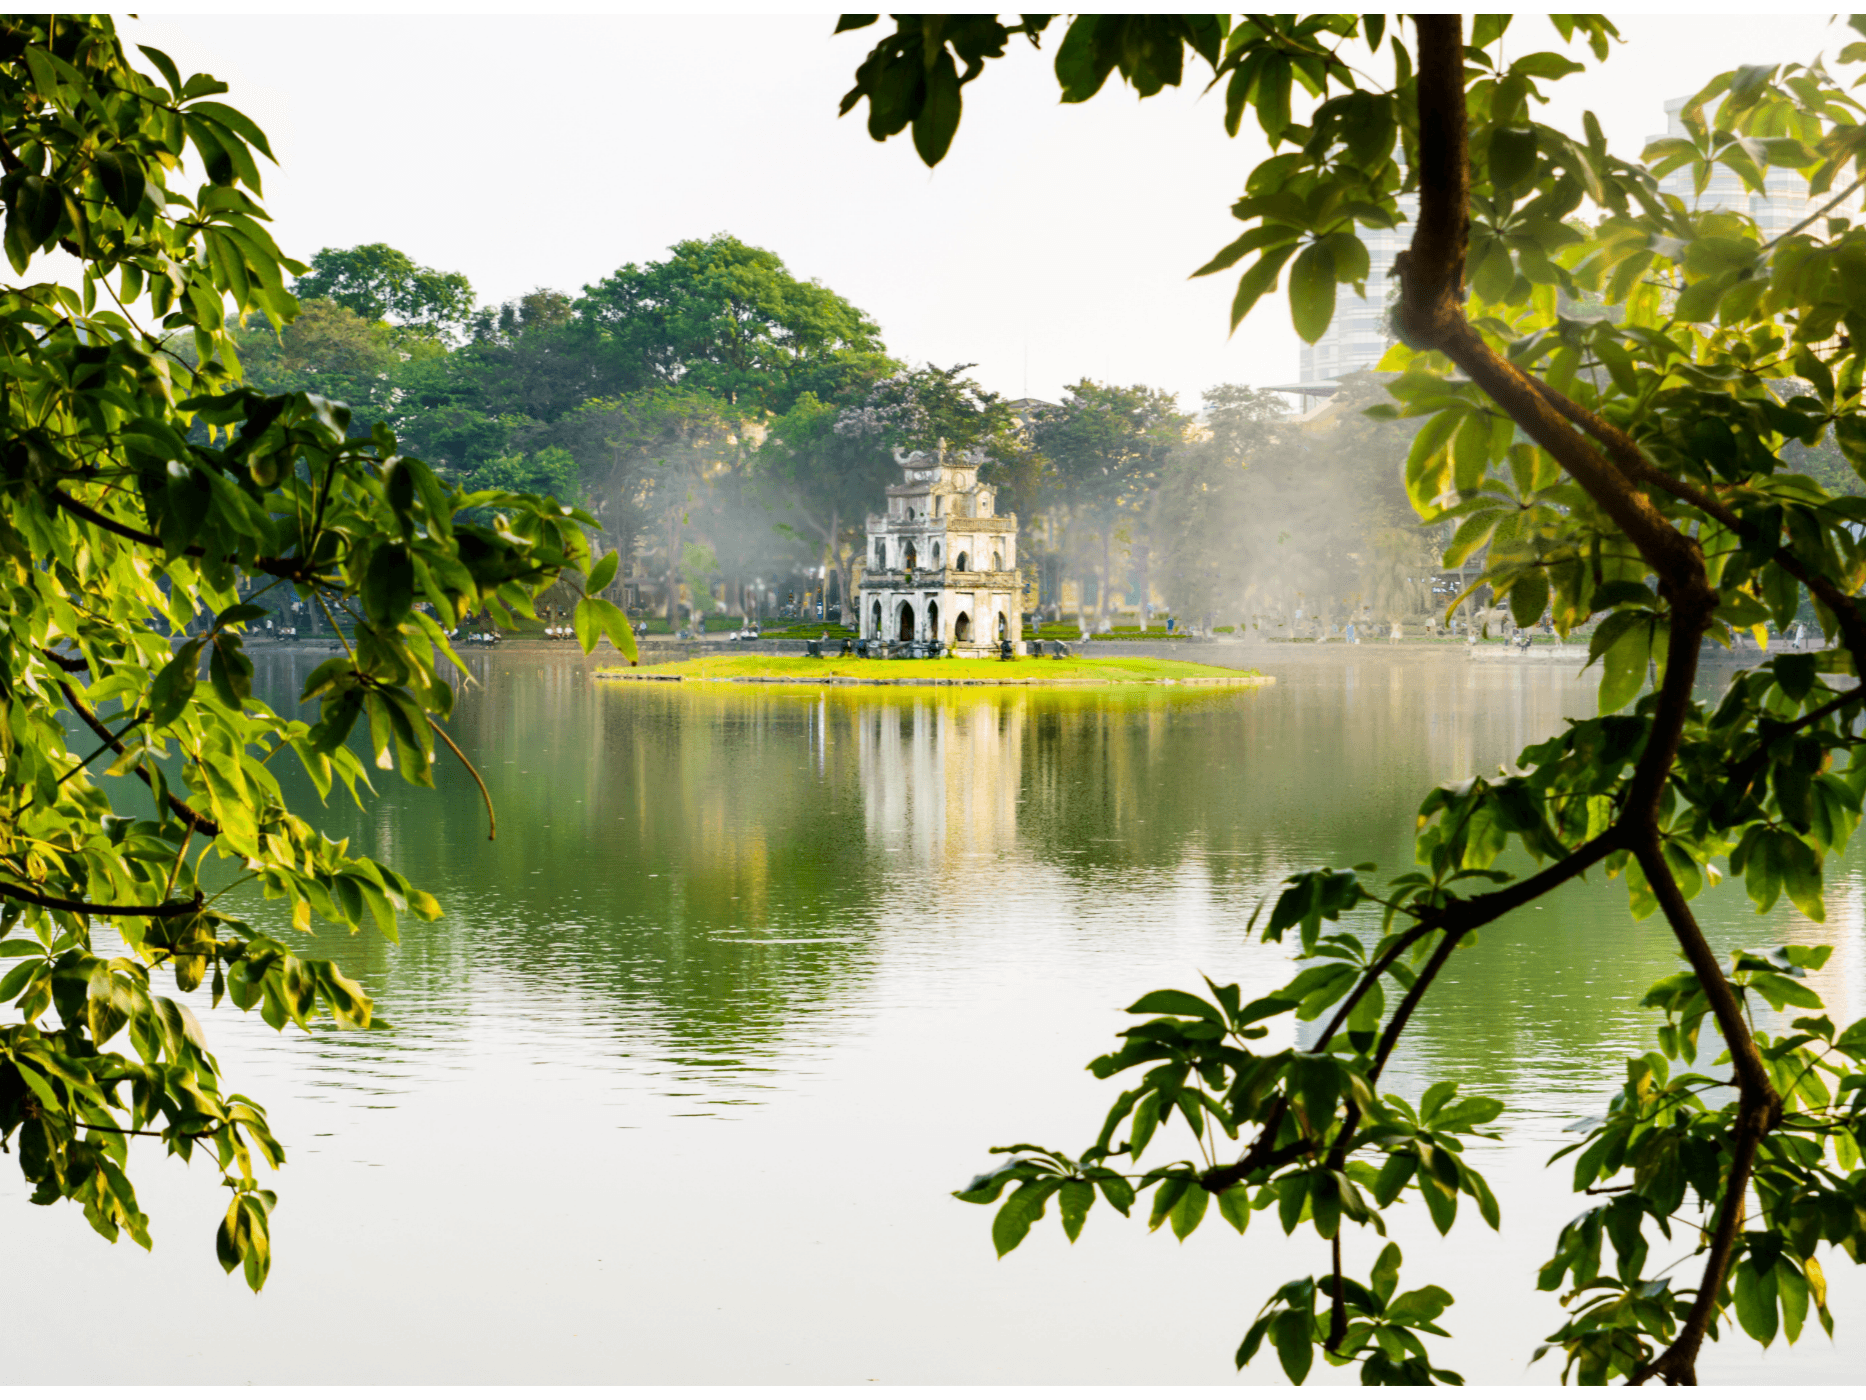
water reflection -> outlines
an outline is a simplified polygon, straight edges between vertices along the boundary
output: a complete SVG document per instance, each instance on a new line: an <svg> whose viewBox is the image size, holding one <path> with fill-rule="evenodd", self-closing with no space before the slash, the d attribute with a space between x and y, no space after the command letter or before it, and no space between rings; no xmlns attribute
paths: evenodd
<svg viewBox="0 0 1866 1400"><path fill-rule="evenodd" d="M1429 784L1490 769L1592 707L1592 685L1555 666L1390 659L1368 646L1351 656L1277 657L1278 685L1261 691L741 687L596 683L582 661L536 652L478 653L452 731L483 772L500 814L495 843L471 778L444 763L431 793L387 781L368 813L334 800L323 822L439 895L448 917L392 948L373 934L318 939L368 984L392 1029L361 1036L279 1037L236 1015L203 1016L222 1059L269 1104L290 1152L273 1285L251 1304L211 1266L212 1180L149 1161L144 1172L161 1247L149 1258L72 1242L81 1222L18 1206L17 1180L0 1173L1 1208L30 1267L0 1288L28 1343L16 1379L66 1379L58 1276L131 1320L152 1288L186 1306L239 1306L345 1337L359 1380L630 1381L1224 1381L1247 1305L1316 1259L1262 1227L1243 1244L1204 1231L1182 1248L1099 1219L1072 1251L1052 1227L1004 1264L992 1262L984 1214L945 1197L994 1143L1028 1135L1077 1147L1094 1132L1109 1093L1077 1067L1108 1045L1133 994L1213 973L1264 991L1287 975L1286 950L1246 941L1243 921L1291 868L1372 858L1389 874L1409 863L1412 812ZM1407 1255L1460 1296L1446 1359L1474 1379L1521 1381L1530 1348L1559 1319L1530 1276L1574 1202L1542 1164L1566 1119L1598 1107L1622 1055L1646 1048L1642 989L1677 966L1664 928L1627 920L1623 889L1596 878L1521 912L1456 962L1419 1016L1391 1073L1409 1089L1446 1077L1511 1099L1509 1143L1488 1156L1509 1214L1505 1233L1437 1237L1405 1221ZM1863 885L1851 863L1821 926L1781 909L1759 934L1739 888L1706 894L1700 916L1723 946L1787 936L1838 948L1816 983L1840 1019L1866 1011ZM320 1362L273 1356L260 1328L184 1357L157 1346L160 1323L129 1321L121 1363L100 1357L82 1379L324 1380ZM322 656L269 653L259 683L282 704ZM1824 1340L1794 1353L1810 1380L1840 1371ZM1754 1350L1726 1346L1716 1365L1741 1380Z"/></svg>

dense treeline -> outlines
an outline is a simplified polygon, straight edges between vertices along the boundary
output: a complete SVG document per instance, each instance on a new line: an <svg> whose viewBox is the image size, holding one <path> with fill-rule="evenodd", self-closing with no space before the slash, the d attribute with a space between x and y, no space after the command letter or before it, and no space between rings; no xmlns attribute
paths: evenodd
<svg viewBox="0 0 1866 1400"><path fill-rule="evenodd" d="M352 404L359 423L387 422L405 449L467 487L538 491L591 510L624 563L611 592L628 607L684 623L697 611L761 614L809 599L834 606L855 587L866 514L880 508L900 451L983 451L1003 508L1019 514L1032 593L1052 615L1073 608L1090 627L1132 611L1148 622L1158 603L1195 624L1423 612L1430 606L1431 551L1396 486L1409 434L1355 412L1381 395L1373 382L1353 386L1323 412L1294 420L1278 395L1231 384L1211 388L1196 414L1159 389L1078 381L1058 403L1004 399L968 376L969 365L909 367L889 352L873 319L827 287L795 277L775 254L724 235L676 244L663 261L627 265L574 296L544 288L499 306L478 306L466 277L425 267L386 244L320 252L294 287L304 313L280 333L261 317L236 329L246 376L267 391L309 390Z"/></svg>

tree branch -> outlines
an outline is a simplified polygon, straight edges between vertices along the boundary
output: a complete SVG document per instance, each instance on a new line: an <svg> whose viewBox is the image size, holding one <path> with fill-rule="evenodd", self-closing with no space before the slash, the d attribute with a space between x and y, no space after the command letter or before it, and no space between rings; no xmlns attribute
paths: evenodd
<svg viewBox="0 0 1866 1400"><path fill-rule="evenodd" d="M168 917L197 911L203 902L198 894L193 900L150 905L112 905L65 899L48 895L6 882L0 882L0 894L22 903L53 910L91 915L135 917Z"/></svg>
<svg viewBox="0 0 1866 1400"><path fill-rule="evenodd" d="M85 705L68 682L61 680L58 685L69 706L87 726L121 756L125 752L99 717ZM221 830L218 824L172 793L167 793L169 808L202 835L217 837ZM139 764L133 771L151 790L155 791L155 784L145 766ZM57 659L50 651L41 653Z"/></svg>
<svg viewBox="0 0 1866 1400"><path fill-rule="evenodd" d="M1661 1376L1670 1384L1696 1384L1695 1360L1708 1329L1720 1311L1719 1298L1744 1215L1744 1201L1760 1142L1782 1119L1782 1101L1773 1086L1734 995L1654 840L1636 851L1641 867L1701 984L1730 1053L1739 1087L1738 1121L1709 1254L1693 1304L1680 1331L1666 1350L1630 1378L1633 1385Z"/></svg>
<svg viewBox="0 0 1866 1400"><path fill-rule="evenodd" d="M1631 437L1534 379L1492 349L1465 319L1459 293L1468 240L1469 171L1462 22L1457 15L1417 15L1421 213L1412 247L1396 264L1402 290L1396 318L1410 343L1443 352L1557 461L1628 537L1653 572L1672 611L1666 666L1647 738L1614 831L1618 844L1632 849L1699 980L1730 1050L1741 1088L1741 1112L1712 1256L1687 1324L1664 1354L1634 1377L1694 1381L1694 1360L1718 1303L1757 1143L1778 1121L1781 1110L1735 996L1664 861L1658 811L1690 709L1699 648L1720 597L1708 582L1699 545L1660 513L1641 487L1657 484L1735 530L1738 518L1707 493L1658 476ZM1443 941L1386 1028L1374 1065L1375 1079L1412 1010L1458 940L1448 920ZM1824 580L1839 604L1827 603L1845 628L1860 626L1850 601ZM1783 567L1827 601L1776 541ZM1344 1155L1355 1110L1350 1109L1333 1155Z"/></svg>
<svg viewBox="0 0 1866 1400"><path fill-rule="evenodd" d="M1395 259L1402 292L1394 315L1408 343L1446 354L1581 485L1658 571L1681 586L1696 572L1699 588L1708 591L1694 542L1673 527L1641 492L1552 407L1532 378L1491 348L1470 325L1462 310L1462 273L1468 245L1470 182L1461 19L1457 14L1415 16L1419 52L1417 81L1420 161L1420 215L1411 247Z"/></svg>
<svg viewBox="0 0 1866 1400"><path fill-rule="evenodd" d="M1550 386L1534 380L1539 393L1557 412L1606 446L1619 468L1631 478L1657 487L1698 510L1739 535L1746 533L1742 518L1709 491L1656 468L1648 459L1632 437ZM1809 572L1786 548L1776 545L1772 560L1803 585L1833 613L1839 623L1845 644L1854 657L1856 670L1866 675L1866 624L1853 600L1823 575Z"/></svg>
<svg viewBox="0 0 1866 1400"><path fill-rule="evenodd" d="M126 540L159 550L166 549L160 537L112 518L78 500L56 486L46 486L46 495L60 508ZM238 564L272 576L304 583L329 583L318 576L316 568L308 560L267 556L257 557L246 564L235 555L228 555L225 562ZM180 552L192 558L206 558L206 553L200 546L189 545Z"/></svg>

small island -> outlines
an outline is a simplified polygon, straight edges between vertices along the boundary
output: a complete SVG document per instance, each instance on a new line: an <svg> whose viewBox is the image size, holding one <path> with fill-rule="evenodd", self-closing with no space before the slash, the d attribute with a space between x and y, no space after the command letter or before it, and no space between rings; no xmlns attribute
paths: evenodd
<svg viewBox="0 0 1866 1400"><path fill-rule="evenodd" d="M690 659L637 668L600 668L593 674L601 680L722 682L839 685L1115 685L1154 684L1260 686L1275 681L1259 672L1172 660L1139 657L1002 661L960 658L884 660L853 657L821 658L791 655L743 654Z"/></svg>

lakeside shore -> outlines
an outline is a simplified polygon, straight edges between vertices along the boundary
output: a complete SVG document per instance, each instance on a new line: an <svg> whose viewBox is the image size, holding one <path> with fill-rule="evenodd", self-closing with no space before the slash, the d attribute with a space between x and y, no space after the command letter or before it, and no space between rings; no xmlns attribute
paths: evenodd
<svg viewBox="0 0 1866 1400"><path fill-rule="evenodd" d="M1257 671L1175 659L1138 656L1011 661L956 659L884 660L849 657L820 658L765 652L668 660L630 668L602 666L594 671L596 679L636 682L705 682L825 685L1089 686L1126 685L1254 686L1273 683L1273 679Z"/></svg>

